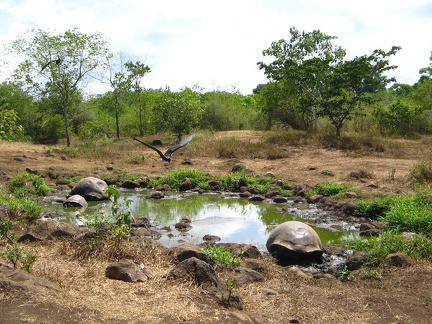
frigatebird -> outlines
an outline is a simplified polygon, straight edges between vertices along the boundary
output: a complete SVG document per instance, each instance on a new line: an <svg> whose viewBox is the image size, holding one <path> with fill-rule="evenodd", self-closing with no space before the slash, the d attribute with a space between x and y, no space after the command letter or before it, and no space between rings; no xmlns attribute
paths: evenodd
<svg viewBox="0 0 432 324"><path fill-rule="evenodd" d="M165 154L164 154L156 147L150 144L144 142L134 137L132 137L132 138L141 143L154 150L161 156L162 160L171 163L171 157L174 152L182 147L186 145L193 139L195 135L191 135L177 144L167 150Z"/></svg>
<svg viewBox="0 0 432 324"><path fill-rule="evenodd" d="M61 63L61 59L59 57L58 59L49 61L49 62L44 65L41 70L40 73L52 63L56 63L56 65L59 65Z"/></svg>

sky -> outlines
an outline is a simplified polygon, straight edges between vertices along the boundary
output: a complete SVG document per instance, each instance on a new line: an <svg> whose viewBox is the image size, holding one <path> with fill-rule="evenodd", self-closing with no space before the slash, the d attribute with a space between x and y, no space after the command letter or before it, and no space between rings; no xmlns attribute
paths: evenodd
<svg viewBox="0 0 432 324"><path fill-rule="evenodd" d="M124 53L133 61L140 61L150 66L151 72L143 78L143 87L156 89L168 87L174 92L186 87L198 86L206 92L215 90L250 94L257 85L268 81L256 63L269 60L262 55L262 51L269 48L272 42L282 39L289 40L291 27L307 32L318 30L328 35L337 37L334 43L347 51L347 59L371 53L376 49L388 51L394 46L401 46L401 50L390 59L390 64L397 65L398 69L388 72L400 83L414 84L419 78L418 69L429 66L432 47L432 0L366 0L360 1L328 0L151 0L0 0L0 61L5 61L3 47L30 29L44 29L55 35L74 28L85 34L101 33L112 45L112 49ZM0 81L8 77L7 69L0 72Z"/></svg>

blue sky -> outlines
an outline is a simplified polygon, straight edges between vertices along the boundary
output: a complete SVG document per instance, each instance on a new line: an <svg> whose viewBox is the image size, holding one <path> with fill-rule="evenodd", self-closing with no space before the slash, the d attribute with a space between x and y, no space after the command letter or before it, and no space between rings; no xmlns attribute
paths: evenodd
<svg viewBox="0 0 432 324"><path fill-rule="evenodd" d="M402 50L392 58L390 63L400 67L389 73L402 83L414 84L419 78L418 69L429 66L432 47L432 0L383 0L379 1L307 0L200 0L104 0L1 0L0 5L0 48L30 29L39 28L58 34L76 27L83 33L101 32L113 45L113 49L124 52L133 60L139 60L149 65L152 71L145 77L143 85L149 88L158 88L167 86L176 91L186 86L190 87L197 85L208 91L214 90L239 91L244 94L250 93L260 83L266 83L267 79L256 63L263 60L262 51L268 48L273 41L290 38L289 30L292 26L301 31L310 31L319 29L326 34L337 37L336 43L347 50L347 58L371 53L375 49L390 50L391 46L401 46ZM8 75L7 69L2 69L0 80L5 79ZM2 54L0 61L5 61Z"/></svg>

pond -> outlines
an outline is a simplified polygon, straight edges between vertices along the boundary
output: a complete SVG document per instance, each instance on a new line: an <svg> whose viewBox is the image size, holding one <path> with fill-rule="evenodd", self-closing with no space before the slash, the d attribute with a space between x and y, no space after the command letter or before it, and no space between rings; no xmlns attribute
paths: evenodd
<svg viewBox="0 0 432 324"><path fill-rule="evenodd" d="M159 199L147 199L148 190L121 190L120 204L125 207L125 199L132 200L128 208L135 218L146 217L151 220L154 225L154 229L161 233L160 243L168 247L174 246L184 242L198 244L203 242L203 236L207 234L219 236L222 242L245 243L255 244L260 250L266 250L265 245L269 234L275 226L286 221L293 220L302 221L312 226L320 236L323 246L342 243L358 237L358 231L355 224L339 220L330 213L319 209L314 204L289 202L282 204L263 202L252 202L235 194L227 193L211 193L207 194L189 193L176 193L166 194L165 198ZM84 224L86 219L97 214L110 214L111 201L99 202L90 202L88 208L84 211L74 208L64 208L56 197L51 197L45 205L46 211L56 211L60 220L78 224ZM189 217L192 221L192 228L187 231L179 231L173 226L184 217Z"/></svg>

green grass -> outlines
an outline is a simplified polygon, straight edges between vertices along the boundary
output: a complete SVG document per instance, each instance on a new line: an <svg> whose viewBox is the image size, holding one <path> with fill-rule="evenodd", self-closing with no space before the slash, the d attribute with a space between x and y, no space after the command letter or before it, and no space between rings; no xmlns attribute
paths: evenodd
<svg viewBox="0 0 432 324"><path fill-rule="evenodd" d="M12 195L0 194L0 205L4 205L8 211L8 215L10 219L26 219L31 220L39 218L42 212L42 208L37 202L25 197L15 197Z"/></svg>
<svg viewBox="0 0 432 324"><path fill-rule="evenodd" d="M432 260L432 244L427 236L420 234L415 236L411 239L404 239L400 233L394 230L389 230L382 232L378 237L362 238L350 242L349 247L356 251L364 251L366 254L366 259L365 266L379 266L386 263L385 259L388 254L392 253L403 252L416 259L425 259Z"/></svg>
<svg viewBox="0 0 432 324"><path fill-rule="evenodd" d="M45 184L44 180L41 176L25 172L21 172L12 178L8 183L9 191L14 195L18 197L24 197L29 194L33 195L42 196L46 195L47 193L51 192L51 188Z"/></svg>
<svg viewBox="0 0 432 324"><path fill-rule="evenodd" d="M321 195L325 197L339 197L343 196L346 192L351 191L354 189L350 186L346 184L344 184L320 183L322 184L317 184L313 189L308 192L308 196Z"/></svg>
<svg viewBox="0 0 432 324"><path fill-rule="evenodd" d="M356 202L357 207L355 211L354 210L354 215L360 217L365 217L371 219L377 219L384 216L389 211L390 211L395 202L397 198L393 196L388 196L388 197L372 199L373 200L361 200Z"/></svg>

